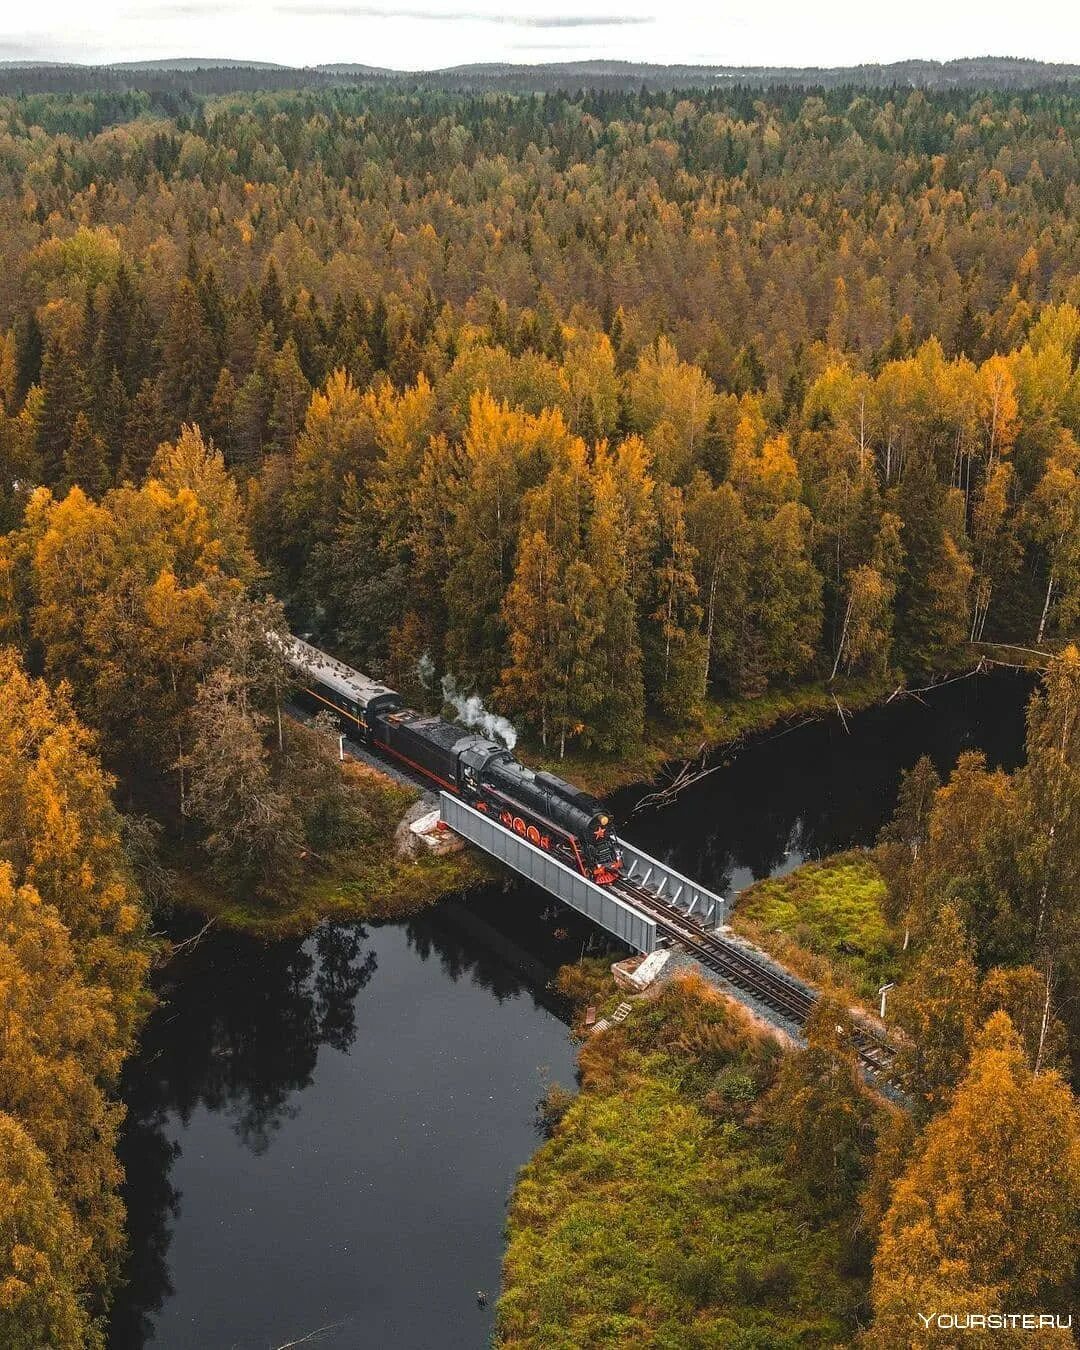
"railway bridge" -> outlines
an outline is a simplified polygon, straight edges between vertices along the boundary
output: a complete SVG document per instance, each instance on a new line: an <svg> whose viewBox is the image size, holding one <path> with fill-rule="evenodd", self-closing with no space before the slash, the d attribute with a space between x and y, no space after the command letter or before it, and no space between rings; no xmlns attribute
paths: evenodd
<svg viewBox="0 0 1080 1350"><path fill-rule="evenodd" d="M550 853L542 851L520 835L447 791L440 794L440 823L589 918L639 953L648 954L661 945L676 945L727 984L738 995L798 1029L807 1021L818 993L771 960L766 954L717 930L727 917L728 905L723 898L620 838L617 842L623 856L625 872L617 881L600 886ZM862 1026L856 1030L856 1049L864 1070L887 1084L893 1056L892 1047L875 1032Z"/></svg>

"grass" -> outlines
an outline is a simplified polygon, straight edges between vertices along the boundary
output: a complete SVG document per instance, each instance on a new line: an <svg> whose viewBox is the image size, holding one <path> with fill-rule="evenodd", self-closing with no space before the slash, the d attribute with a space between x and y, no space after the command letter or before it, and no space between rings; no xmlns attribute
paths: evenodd
<svg viewBox="0 0 1080 1350"><path fill-rule="evenodd" d="M822 1224L787 1173L760 1100L773 1081L779 1049L756 1032L746 1016L691 977L672 982L657 999L636 1002L627 1022L587 1039L580 1056L582 1090L562 1114L551 1139L521 1172L510 1209L496 1344L507 1350L588 1350L592 1347L651 1346L682 1350L712 1347L760 1350L846 1345L854 1335L854 1314L865 1295L864 1277L852 1274L846 1235L852 1216ZM600 991L590 976L580 991L596 998Z"/></svg>
<svg viewBox="0 0 1080 1350"><path fill-rule="evenodd" d="M407 918L445 897L494 879L498 873L477 853L471 849L442 857L426 856L413 860L396 857L388 843L384 855L343 861L329 871L308 877L284 906L274 907L233 895L223 894L205 876L188 873L183 880L180 898L182 905L215 919L219 925L269 940L313 931L321 921L388 920Z"/></svg>
<svg viewBox="0 0 1080 1350"><path fill-rule="evenodd" d="M863 999L873 1000L880 985L895 976L899 956L896 938L882 914L887 887L876 865L868 854L852 852L805 864L788 875L759 881L740 894L731 925L816 984L832 983L853 991Z"/></svg>

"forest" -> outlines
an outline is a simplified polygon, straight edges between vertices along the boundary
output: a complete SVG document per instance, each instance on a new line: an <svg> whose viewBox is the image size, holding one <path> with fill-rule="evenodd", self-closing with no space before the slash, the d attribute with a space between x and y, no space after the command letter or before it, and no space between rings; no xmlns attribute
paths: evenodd
<svg viewBox="0 0 1080 1350"><path fill-rule="evenodd" d="M928 1117L949 1107L967 1071L1041 1076L1052 1004L1074 997L1079 964L1071 876L1080 746L1070 695L1080 690L1072 639L1080 616L1080 115L1068 89L731 88L706 92L609 89L519 95L376 85L206 94L176 75L170 85L0 95L0 682L0 900L0 988L13 991L0 1080L0 1209L24 1237L0 1263L0 1339L13 1346L94 1344L123 1234L113 1150L116 1076L145 1012L152 910L188 867L280 906L315 859L367 845L385 824L370 786L338 773L336 739L281 717L288 679L267 632L299 631L433 710L446 676L517 723L534 758L615 761L648 739L700 733L712 709L800 689L923 685L989 658L1056 660L1028 747L1048 772L1007 779L967 762L947 785L915 777L879 860L893 923L922 951L967 949L980 970L1031 968L1023 997L1045 999L1044 1034L1029 1068L1003 1013L1020 997L1011 985L986 1033L972 975L963 1035L910 1077ZM934 1040L936 987L928 974L912 1021ZM894 1258L903 1224L882 1214ZM950 823L927 827L931 801Z"/></svg>

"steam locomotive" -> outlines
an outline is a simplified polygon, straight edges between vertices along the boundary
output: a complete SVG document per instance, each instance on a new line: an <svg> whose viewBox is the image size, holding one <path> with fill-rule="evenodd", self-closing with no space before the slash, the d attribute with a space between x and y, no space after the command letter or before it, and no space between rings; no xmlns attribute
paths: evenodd
<svg viewBox="0 0 1080 1350"><path fill-rule="evenodd" d="M504 745L462 727L404 706L399 694L301 640L291 636L283 640L284 655L305 698L334 712L345 732L404 763L415 772L491 815L536 846L559 855L595 883L609 884L618 877L623 863L610 819L601 802L553 774L532 771L517 761Z"/></svg>

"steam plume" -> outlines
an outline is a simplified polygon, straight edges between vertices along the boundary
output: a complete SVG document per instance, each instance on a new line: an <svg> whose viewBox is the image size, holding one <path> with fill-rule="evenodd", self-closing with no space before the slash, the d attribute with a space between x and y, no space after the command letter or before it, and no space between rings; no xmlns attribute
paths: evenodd
<svg viewBox="0 0 1080 1350"><path fill-rule="evenodd" d="M518 737L516 729L509 720L486 709L480 697L475 694L465 695L458 690L454 678L450 675L444 675L441 682L444 700L455 708L458 720L468 727L480 730L491 739L500 739L510 751L515 747Z"/></svg>
<svg viewBox="0 0 1080 1350"><path fill-rule="evenodd" d="M423 688L428 689L432 688L435 671L435 665L429 653L425 651L417 660L415 668L416 674Z"/></svg>

